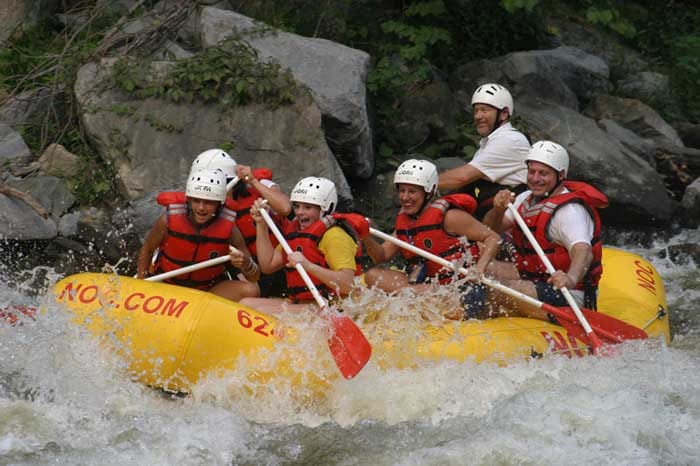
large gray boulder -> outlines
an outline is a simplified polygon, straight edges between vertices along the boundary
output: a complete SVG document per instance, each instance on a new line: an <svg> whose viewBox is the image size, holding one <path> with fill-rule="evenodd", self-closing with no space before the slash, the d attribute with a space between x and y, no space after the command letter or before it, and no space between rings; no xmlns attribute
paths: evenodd
<svg viewBox="0 0 700 466"><path fill-rule="evenodd" d="M494 59L474 61L458 67L451 76L451 84L456 93L457 98L465 108L470 108L471 95L480 83L495 82L507 86L516 99L515 106L515 115L519 115L518 98L528 96L541 98L578 110L580 98L588 99L596 92L607 92L610 87L609 78L609 70L605 62L599 58L574 47L560 47L550 50L537 50L511 53Z"/></svg>
<svg viewBox="0 0 700 466"><path fill-rule="evenodd" d="M70 191L65 180L54 176L34 176L8 181L8 185L21 191L26 193L39 203L45 210L51 214L54 218L58 218L72 207L75 202L75 197Z"/></svg>
<svg viewBox="0 0 700 466"><path fill-rule="evenodd" d="M37 21L39 10L39 6L43 0L4 0L0 2L0 45L18 28L32 25Z"/></svg>
<svg viewBox="0 0 700 466"><path fill-rule="evenodd" d="M332 150L348 173L361 178L371 177L374 165L371 129L367 110L366 81L370 60L368 53L323 39L308 38L270 28L247 17L234 12L205 6L201 11L199 28L203 47L210 47L235 34L242 34L263 60L274 60L290 70L296 79L310 89L323 115L323 126L328 143Z"/></svg>
<svg viewBox="0 0 700 466"><path fill-rule="evenodd" d="M4 240L42 240L55 238L57 234L57 226L55 221L51 218L45 218L40 215L30 206L22 200L11 196L0 194L0 238Z"/></svg>
<svg viewBox="0 0 700 466"><path fill-rule="evenodd" d="M32 154L29 148L19 133L4 123L0 123L0 165L4 168L9 168L13 171L20 168L31 161Z"/></svg>
<svg viewBox="0 0 700 466"><path fill-rule="evenodd" d="M675 130L653 109L639 100L616 97L602 94L595 96L585 110L585 114L597 120L606 119L614 120L624 127L638 134L643 137L651 139L660 144L671 144L679 146L684 146L682 141Z"/></svg>
<svg viewBox="0 0 700 466"><path fill-rule="evenodd" d="M566 107L550 102L530 98L522 101L520 114L530 131L533 140L548 139L559 143L567 149L571 160L569 178L590 182L607 195L610 200L610 207L602 213L613 220L617 224L653 223L662 224L670 220L677 205L668 195L661 177L646 160L624 148L618 140L612 138L597 125L596 121Z"/></svg>
<svg viewBox="0 0 700 466"><path fill-rule="evenodd" d="M79 70L74 92L83 111L81 116L87 134L100 154L116 171L118 191L125 199L132 200L151 195L156 192L177 187L184 190L185 180L192 161L198 153L225 143L233 144L232 154L238 162L256 167L267 167L273 170L275 180L287 193L301 177L311 175L328 177L336 183L341 198L351 199L349 187L337 162L326 143L321 126L321 114L316 104L305 90L298 88L292 105L274 108L261 104L223 109L213 105L189 104L177 104L157 99L138 100L116 89L107 87L110 62L106 60L99 64L93 63L84 66Z"/></svg>

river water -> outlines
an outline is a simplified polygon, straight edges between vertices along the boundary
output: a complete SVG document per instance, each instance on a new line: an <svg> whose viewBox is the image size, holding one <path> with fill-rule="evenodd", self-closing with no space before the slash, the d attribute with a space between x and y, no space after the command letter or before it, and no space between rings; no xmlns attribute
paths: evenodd
<svg viewBox="0 0 700 466"><path fill-rule="evenodd" d="M10 305L48 306L48 313L17 327L0 320L0 465L433 465L552 465L575 464L689 465L700 464L700 273L693 261L662 258L661 251L676 243L700 243L700 230L685 230L667 239L645 238L644 247L622 233L616 236L616 244L650 259L664 279L675 337L670 347L655 341L625 343L616 357L550 358L522 362L503 367L487 364L439 362L408 370L383 371L370 363L355 380L338 380L328 389L323 401L301 400L294 390L270 389L267 396L234 396L221 385L235 385L237 374L203 381L189 397L177 397L131 382L124 372L123 362L100 348L94 340L70 323L67 313L47 299L37 283L57 281L53 270L35 269L20 275L0 273L0 308Z"/></svg>

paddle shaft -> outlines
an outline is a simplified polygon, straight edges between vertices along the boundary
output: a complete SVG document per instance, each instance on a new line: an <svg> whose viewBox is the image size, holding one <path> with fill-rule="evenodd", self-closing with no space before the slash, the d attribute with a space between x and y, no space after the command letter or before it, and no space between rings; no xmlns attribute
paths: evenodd
<svg viewBox="0 0 700 466"><path fill-rule="evenodd" d="M235 176L227 185L227 192L229 191L239 182L240 178L237 176Z"/></svg>
<svg viewBox="0 0 700 466"><path fill-rule="evenodd" d="M537 241L522 217L512 203L508 203L507 207L513 216L521 230L533 247L546 268L548 273L551 275L556 271L548 258ZM595 350L603 344L598 338L580 309L574 298L566 287L562 287L560 290L587 334L591 340Z"/></svg>
<svg viewBox="0 0 700 466"><path fill-rule="evenodd" d="M321 295L310 277L306 271L300 263L296 263L295 268L301 276L317 303L322 309L327 307L327 302ZM264 208L260 208L260 213L268 226L286 253L290 255L293 251L277 226Z"/></svg>
<svg viewBox="0 0 700 466"><path fill-rule="evenodd" d="M390 242L421 256L462 274L467 275L474 274L464 267L457 267L449 261L404 241L373 228L370 228L370 233L380 238ZM499 282L483 276L480 281L486 285L513 297L521 300L533 306L538 307L547 312L551 312L552 308L556 310L555 307L534 298L526 294L508 287Z"/></svg>
<svg viewBox="0 0 700 466"><path fill-rule="evenodd" d="M148 277L143 280L147 281L158 282L172 277L209 267L225 263L231 260L229 255L222 256L211 259L187 266L174 270L157 275Z"/></svg>

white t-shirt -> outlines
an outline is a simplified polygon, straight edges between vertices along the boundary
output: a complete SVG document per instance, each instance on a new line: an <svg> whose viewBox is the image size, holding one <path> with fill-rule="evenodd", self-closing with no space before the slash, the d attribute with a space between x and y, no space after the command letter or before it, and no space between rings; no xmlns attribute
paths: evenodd
<svg viewBox="0 0 700 466"><path fill-rule="evenodd" d="M570 252L574 244L582 242L590 245L593 237L594 229L594 222L591 216L583 205L576 203L569 203L557 209L554 214L545 233L553 242L563 246ZM527 197L531 195L531 191L527 190L516 197L514 205L517 209ZM514 218L510 211L506 211L504 217L508 224L513 225L513 228L517 228ZM561 194L570 192L565 187Z"/></svg>
<svg viewBox="0 0 700 466"><path fill-rule="evenodd" d="M486 137L481 139L480 146L469 164L480 171L491 181L498 184L509 186L515 186L526 183L527 175L527 168L525 160L531 147L526 137L509 123L507 121Z"/></svg>

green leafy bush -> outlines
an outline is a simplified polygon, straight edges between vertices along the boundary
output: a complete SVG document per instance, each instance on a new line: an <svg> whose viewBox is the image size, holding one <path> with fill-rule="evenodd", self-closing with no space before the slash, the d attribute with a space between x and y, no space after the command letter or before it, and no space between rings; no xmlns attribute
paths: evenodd
<svg viewBox="0 0 700 466"><path fill-rule="evenodd" d="M292 103L297 84L289 71L281 68L279 64L260 61L255 50L246 42L238 38L230 38L217 47L212 47L193 57L177 61L173 67L163 79L154 79L146 75L147 63L138 63L135 58L127 57L116 63L113 69L113 78L120 88L140 98L163 98L176 103L189 103L197 101L206 104L215 103L225 108L240 106L252 103L265 103L274 107Z"/></svg>

